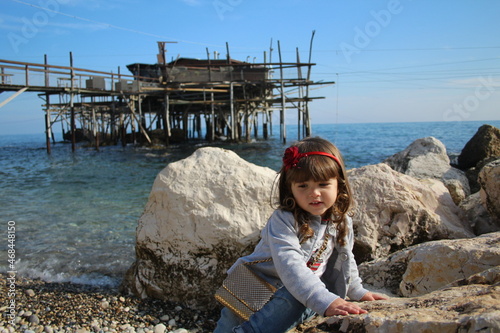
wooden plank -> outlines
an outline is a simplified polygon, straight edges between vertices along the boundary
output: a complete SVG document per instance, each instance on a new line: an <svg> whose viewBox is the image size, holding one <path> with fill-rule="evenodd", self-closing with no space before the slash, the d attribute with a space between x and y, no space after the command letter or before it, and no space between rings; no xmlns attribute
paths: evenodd
<svg viewBox="0 0 500 333"><path fill-rule="evenodd" d="M2 107L14 99L21 94L27 90L28 90L28 87L24 87L8 98L1 103L0 104L0 108Z"/></svg>

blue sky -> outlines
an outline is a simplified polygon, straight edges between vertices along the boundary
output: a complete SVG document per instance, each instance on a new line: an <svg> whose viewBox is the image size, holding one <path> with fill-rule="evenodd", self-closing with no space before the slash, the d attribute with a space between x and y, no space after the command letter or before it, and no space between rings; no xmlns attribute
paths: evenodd
<svg viewBox="0 0 500 333"><path fill-rule="evenodd" d="M337 85L326 85L312 91L315 96L325 96L310 105L313 123L401 122L438 121L500 120L500 43L497 36L500 31L500 0L444 0L440 1L422 0L356 1L322 0L312 1L298 0L41 0L1 0L0 5L0 59L42 63L46 54L49 64L69 66L69 53L72 52L75 67L114 72L128 73L125 65L137 62L156 63L157 41L177 41L167 45L167 60L180 56L205 59L207 47L212 55L217 51L221 57L226 57L226 41L233 59L263 62L263 53L273 47L273 60L277 62L277 41L279 41L284 62L294 62L297 47L304 62L308 60L309 43L314 30L312 62L317 63L312 72L312 80L335 81ZM42 100L34 93L24 93L0 109L0 134L39 133L44 131ZM288 112L287 123L294 124L295 112ZM0 96L0 103L13 94L5 91Z"/></svg>

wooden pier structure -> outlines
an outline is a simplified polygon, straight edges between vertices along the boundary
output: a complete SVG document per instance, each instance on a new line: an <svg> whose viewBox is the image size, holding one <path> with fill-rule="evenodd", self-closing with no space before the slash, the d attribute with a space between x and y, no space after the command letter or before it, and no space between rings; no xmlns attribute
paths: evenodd
<svg viewBox="0 0 500 333"><path fill-rule="evenodd" d="M309 92L311 85L333 84L335 82L314 82L310 80L311 68L316 64L300 62L298 49L295 62L283 62L278 41L279 62L267 62L264 51L264 62L259 63L234 60L230 57L228 46L226 59L211 59L207 48L207 59L202 60L179 57L168 64L165 60L165 42L158 42L159 51L156 64L137 63L126 66L132 74L112 73L73 67L73 57L70 52L70 66L49 65L45 55L44 64L20 62L0 59L0 92L11 91L16 92L2 103L1 107L24 92L38 92L44 103L47 152L51 152L51 138L54 142L53 127L60 122L64 139L71 142L73 152L78 141L87 140L98 149L100 145L133 142L147 144L164 144L199 139L211 142L217 140L250 141L252 136L259 137L259 118L262 125L262 137L266 140L271 133L273 111L280 111L280 139L286 144L285 112L294 108L298 113L299 137L311 135L309 102L322 97L310 97Z"/></svg>

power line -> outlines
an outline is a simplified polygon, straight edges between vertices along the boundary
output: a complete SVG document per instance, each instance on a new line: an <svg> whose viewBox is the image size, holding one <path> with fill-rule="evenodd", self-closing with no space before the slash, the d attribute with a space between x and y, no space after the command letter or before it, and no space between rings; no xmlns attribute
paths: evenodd
<svg viewBox="0 0 500 333"><path fill-rule="evenodd" d="M395 52L399 51L403 52L410 51L443 51L466 50L490 49L500 49L500 46L468 46L464 47L452 47L430 48L399 48L377 49L368 49L364 48L359 50L361 52ZM314 52L332 52L341 53L345 50L336 49L330 50L317 50Z"/></svg>

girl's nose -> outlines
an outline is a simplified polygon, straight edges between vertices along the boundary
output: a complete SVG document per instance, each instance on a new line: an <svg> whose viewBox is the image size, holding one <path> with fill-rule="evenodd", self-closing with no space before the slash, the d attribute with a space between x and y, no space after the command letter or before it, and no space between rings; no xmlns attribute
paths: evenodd
<svg viewBox="0 0 500 333"><path fill-rule="evenodd" d="M319 188L313 188L312 190L311 188L310 196L314 198L317 197L321 196L320 195L320 193Z"/></svg>

